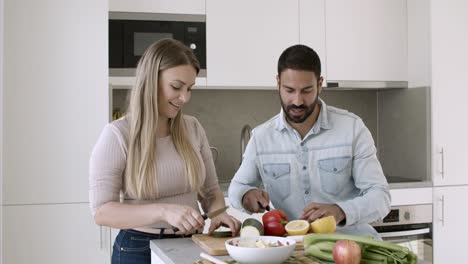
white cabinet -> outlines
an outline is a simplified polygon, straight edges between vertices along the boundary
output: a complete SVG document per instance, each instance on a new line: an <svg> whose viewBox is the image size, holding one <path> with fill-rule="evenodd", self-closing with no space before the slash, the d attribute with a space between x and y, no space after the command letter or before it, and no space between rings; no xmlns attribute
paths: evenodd
<svg viewBox="0 0 468 264"><path fill-rule="evenodd" d="M345 81L407 81L407 0L325 0L326 39L327 77L328 81L340 80Z"/></svg>
<svg viewBox="0 0 468 264"><path fill-rule="evenodd" d="M300 43L308 46L315 50L319 56L321 61L321 74L324 78L323 84L326 85L327 71L326 73L327 65L325 38L326 35L325 30L325 0L299 0L299 24L300 32L299 36L300 40Z"/></svg>
<svg viewBox="0 0 468 264"><path fill-rule="evenodd" d="M101 228L95 224L89 212L89 207L88 203L78 204L30 205L4 206L4 236L3 263L28 264L32 263L39 264L61 263L74 264L101 264L110 263L110 239L109 228Z"/></svg>
<svg viewBox="0 0 468 264"><path fill-rule="evenodd" d="M109 11L118 12L131 12L154 13L159 13L182 14L205 14L205 0L140 0L109 0Z"/></svg>
<svg viewBox="0 0 468 264"><path fill-rule="evenodd" d="M274 90L276 86L277 61L282 51L288 47L299 42L298 0L261 0L253 1L243 0L239 1L219 0L207 0L206 7L207 33L207 85L220 88L224 86L246 88L254 86L258 89L264 86Z"/></svg>
<svg viewBox="0 0 468 264"><path fill-rule="evenodd" d="M2 190L2 248L1 257L4 263L109 263L110 253L109 247L105 245L105 231L94 224L88 204L88 166L91 150L108 118L108 0L74 0L70 1L54 0L4 0L3 27L3 64L2 137Z"/></svg>
<svg viewBox="0 0 468 264"><path fill-rule="evenodd" d="M466 105L466 98L468 98L468 91L467 87L468 81L467 69L468 53L468 32L465 27L468 23L468 1L452 1L432 0L431 5L431 46L432 68L432 84L431 88L432 108L432 178L435 186L468 184L468 178L466 174L468 170L467 154L468 144L468 126L466 113L463 109Z"/></svg>
<svg viewBox="0 0 468 264"><path fill-rule="evenodd" d="M468 217L468 204L466 200L468 192L468 186L464 186L440 187L434 188L434 219L433 230L434 260L434 264L449 263L460 263L460 259L464 259L464 255L466 250L466 237L468 237L468 226L465 221Z"/></svg>
<svg viewBox="0 0 468 264"><path fill-rule="evenodd" d="M3 198L5 204L28 204L88 202L88 165L90 152L103 126L107 123L108 85L108 10L107 1L83 0L68 1L54 0L41 1L27 0L6 0L5 4L4 31L4 63L9 66L4 68L3 101Z"/></svg>

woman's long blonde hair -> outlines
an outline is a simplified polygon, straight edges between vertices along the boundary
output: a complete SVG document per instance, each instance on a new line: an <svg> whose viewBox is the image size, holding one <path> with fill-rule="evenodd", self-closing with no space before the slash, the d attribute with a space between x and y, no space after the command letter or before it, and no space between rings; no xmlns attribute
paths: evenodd
<svg viewBox="0 0 468 264"><path fill-rule="evenodd" d="M159 115L158 108L158 82L161 71L181 65L192 65L198 74L200 68L199 63L192 51L181 42L171 39L164 39L150 45L141 58L136 69L136 82L131 94L130 102L126 116L129 126L129 144L124 181L124 190L130 197L138 199L154 199L158 197L156 161L156 134ZM201 162L188 138L183 119L183 115L180 110L175 118L170 120L170 133L176 149L184 162L186 175L191 189L199 192L201 184Z"/></svg>

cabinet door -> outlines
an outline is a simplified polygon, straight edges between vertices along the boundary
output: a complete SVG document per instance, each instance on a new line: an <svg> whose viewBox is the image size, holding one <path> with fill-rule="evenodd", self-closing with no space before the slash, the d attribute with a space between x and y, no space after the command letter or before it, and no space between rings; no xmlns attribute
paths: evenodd
<svg viewBox="0 0 468 264"><path fill-rule="evenodd" d="M468 226L465 221L468 217L468 203L466 203L466 199L468 191L468 186L443 187L434 188L434 220L433 229L434 263L459 263L462 258L463 260L466 249L466 237L468 237Z"/></svg>
<svg viewBox="0 0 468 264"><path fill-rule="evenodd" d="M321 61L321 74L324 78L324 87L326 84L327 70L327 64L325 42L325 0L299 0L300 36L300 43L308 46L315 50L319 56Z"/></svg>
<svg viewBox="0 0 468 264"><path fill-rule="evenodd" d="M298 0L260 0L254 1L242 0L238 1L218 0L207 0L206 8L207 30L207 85L218 87L241 87L246 88L255 86L276 89L277 61L282 51L288 47L299 42Z"/></svg>
<svg viewBox="0 0 468 264"><path fill-rule="evenodd" d="M327 72L329 81L335 80L356 81L407 81L407 23L406 0L325 0Z"/></svg>
<svg viewBox="0 0 468 264"><path fill-rule="evenodd" d="M32 263L39 264L84 264L101 264L110 263L110 233L109 228L101 228L95 224L91 215L88 202L80 204L27 205L17 206L3 206L4 217L3 226L3 263L28 264Z"/></svg>
<svg viewBox="0 0 468 264"><path fill-rule="evenodd" d="M468 17L465 12L468 8L468 1L431 1L431 20L432 30L431 34L432 60L432 84L431 88L432 108L432 133L433 181L435 186L468 184L468 178L466 174L468 170L467 154L468 146L468 124L465 110L468 93L467 85L468 81L467 69L468 53L468 32L465 27L468 23Z"/></svg>
<svg viewBox="0 0 468 264"><path fill-rule="evenodd" d="M125 0L109 0L109 11L118 12L132 12L155 13L185 14L205 14L205 0L176 0L178 1L170 0L131 0L133 1Z"/></svg>
<svg viewBox="0 0 468 264"><path fill-rule="evenodd" d="M32 1L28 0L9 0L4 2L4 64L9 66L4 68L3 105L3 198L5 204L71 203L88 201L88 165L90 152L108 118L108 1L82 0L65 1L59 0Z"/></svg>

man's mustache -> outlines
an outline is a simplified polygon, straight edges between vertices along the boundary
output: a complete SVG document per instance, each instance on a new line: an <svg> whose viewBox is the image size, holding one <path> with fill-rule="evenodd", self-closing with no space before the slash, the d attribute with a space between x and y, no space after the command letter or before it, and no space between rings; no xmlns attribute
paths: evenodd
<svg viewBox="0 0 468 264"><path fill-rule="evenodd" d="M302 110L306 110L308 108L304 105L297 106L295 105L289 105L287 108L288 111L294 109Z"/></svg>

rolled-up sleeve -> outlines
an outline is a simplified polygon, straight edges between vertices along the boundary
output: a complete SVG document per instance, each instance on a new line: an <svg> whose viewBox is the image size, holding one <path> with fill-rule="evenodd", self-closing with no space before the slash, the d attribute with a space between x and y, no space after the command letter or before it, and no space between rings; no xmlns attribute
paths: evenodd
<svg viewBox="0 0 468 264"><path fill-rule="evenodd" d="M119 137L115 127L110 124L105 127L93 149L90 159L89 170L89 199L92 215L94 216L98 208L102 205L110 201L119 201L122 184L123 175L126 164L126 154L123 147L122 137Z"/></svg>
<svg viewBox="0 0 468 264"><path fill-rule="evenodd" d="M257 165L256 160L257 153L255 143L255 129L252 133L252 136L247 145L243 157L241 164L230 184L228 193L230 204L235 208L247 212L242 205L242 199L245 193L250 190L258 188L261 182L261 178L258 169Z"/></svg>
<svg viewBox="0 0 468 264"><path fill-rule="evenodd" d="M375 145L370 132L364 124L361 119L357 118L355 122L353 131L354 135L353 146L354 151L353 158L353 166L352 173L356 188L360 190L359 196L353 199L337 203L344 212L346 216L346 221L345 225L349 225L373 222L386 216L390 210L391 200L388 184L385 177L380 163L377 158Z"/></svg>

